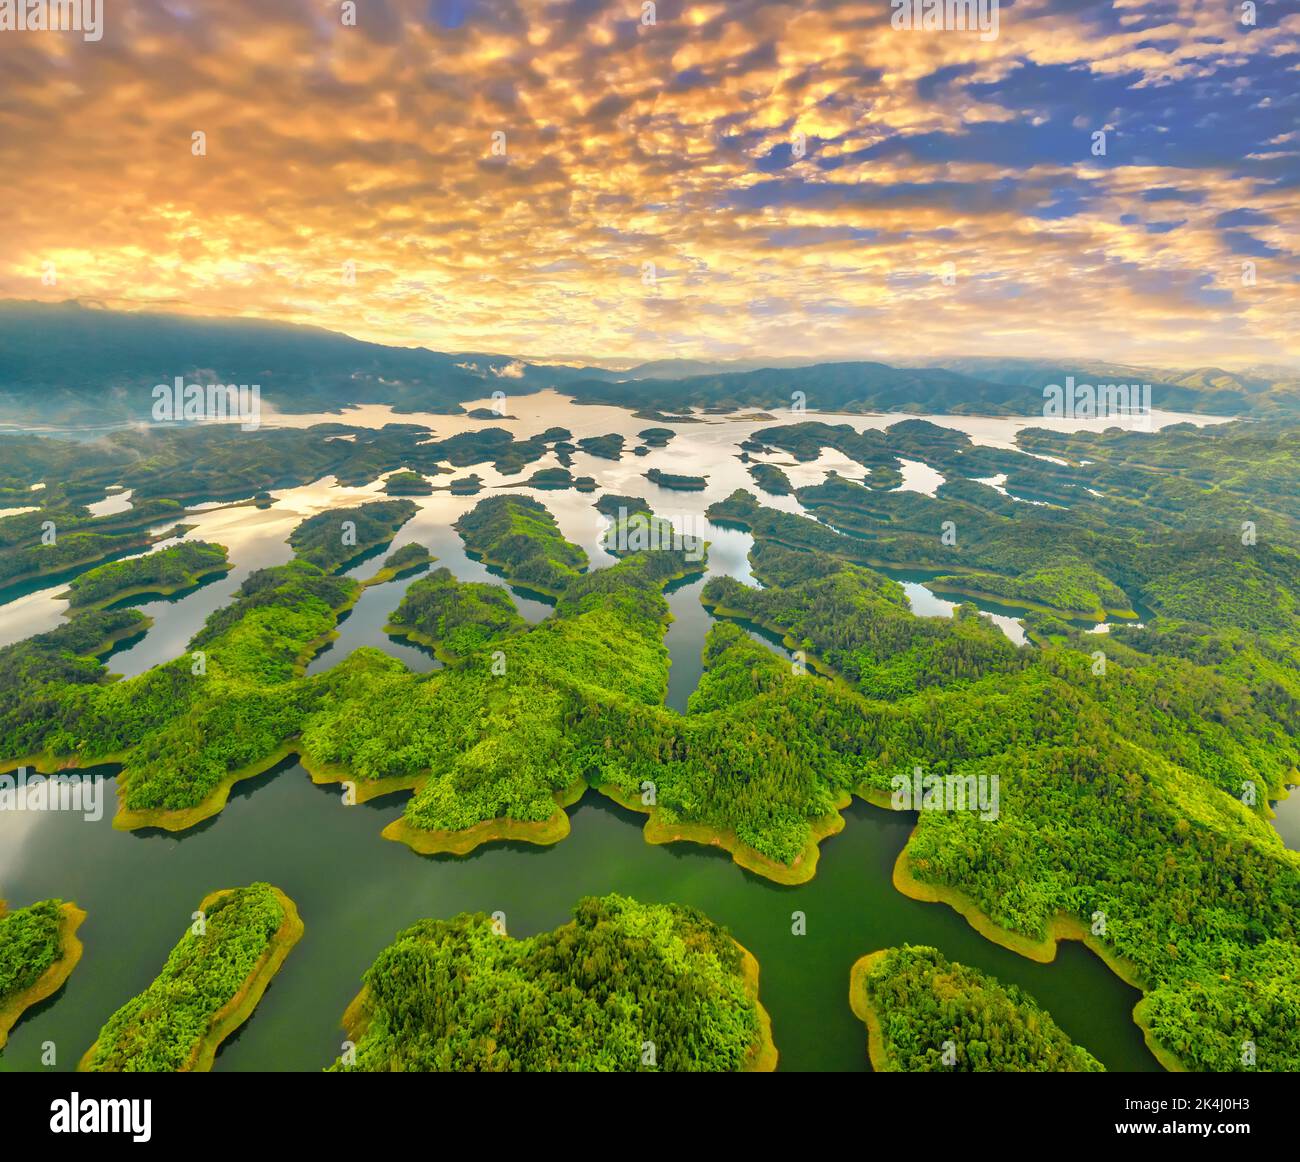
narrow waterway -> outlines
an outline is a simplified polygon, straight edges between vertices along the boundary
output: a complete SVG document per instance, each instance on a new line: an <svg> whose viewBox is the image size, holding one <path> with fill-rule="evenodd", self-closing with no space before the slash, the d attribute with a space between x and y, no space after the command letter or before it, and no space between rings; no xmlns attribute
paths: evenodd
<svg viewBox="0 0 1300 1162"><path fill-rule="evenodd" d="M74 814L0 812L0 892L15 907L49 896L72 900L87 911L84 960L63 990L21 1020L0 1060L0 1070L39 1069L51 1043L60 1069L72 1069L109 1014L153 979L202 897L214 890L266 879L286 891L299 905L307 930L252 1018L218 1055L217 1069L292 1070L322 1068L340 1052L340 1019L367 966L400 928L424 917L448 917L464 910L503 911L511 934L529 935L565 922L578 897L616 891L644 900L694 904L730 929L761 961L761 997L771 1014L784 1069L866 1069L865 1032L847 1004L849 966L864 953L903 942L934 944L949 956L1026 988L1071 1036L1112 1069L1156 1069L1130 1016L1138 996L1081 945L1065 944L1052 965L1039 965L983 940L949 907L913 902L893 889L890 873L913 818L855 803L842 833L825 842L816 879L800 887L781 887L740 869L721 851L689 844L652 847L641 838L642 819L590 792L572 811L572 835L554 847L493 843L466 857L421 857L379 834L401 812L405 794L349 809L335 787L317 787L294 761L238 786L222 814L183 834L113 831L115 781L109 779L103 818L91 823ZM603 491L643 496L677 528L710 541L708 575L670 585L668 706L682 713L700 678L704 639L712 620L698 600L707 576L728 575L752 585L749 535L705 521L707 505L753 482L735 447L764 423L717 420L680 426L670 447L613 461L575 452L572 472L596 477ZM192 537L228 546L233 571L170 599L136 603L153 625L110 655L110 670L131 676L179 655L210 612L225 604L250 571L290 559L285 538L298 522L318 511L380 497L383 481L352 489L329 479L274 493L274 506L216 505L191 515ZM380 648L419 672L439 665L428 652L383 632L411 577L368 588L308 669L319 674L362 645ZM420 511L395 537L391 549L417 540L460 579L505 585L498 573L468 556L451 523L480 499L439 492L417 499ZM561 423L582 436L621 430L632 448L644 423L614 408L574 408L543 393L511 402L519 419L501 424L524 436ZM64 624L63 584L46 581L12 593L0 609L0 645ZM593 507L597 495L524 489L550 507L566 537L586 549L593 569L613 563L600 541L608 522ZM1010 446L1024 420L931 417L997 446ZM643 479L649 468L708 476L704 493L672 492ZM924 588L924 577L903 577L916 614L945 617L954 607ZM796 483L813 483L831 468L865 471L829 453L790 472ZM930 492L943 478L919 462L907 462L904 486ZM550 603L512 588L520 612L534 624L552 613ZM550 458L511 477L476 466L490 491L502 490L551 463ZM1014 641L1024 638L1015 610L981 607ZM475 425L461 416L428 418L440 437ZM815 417L876 428L901 417ZM374 575L387 549L349 569L359 579ZM1296 797L1281 805L1279 828L1294 827ZM800 513L794 497L762 497L766 504ZM774 636L746 626L756 640L784 654ZM807 935L792 935L793 913L805 913ZM368 408L366 420L414 419ZM130 501L117 494L104 502L106 511Z"/></svg>

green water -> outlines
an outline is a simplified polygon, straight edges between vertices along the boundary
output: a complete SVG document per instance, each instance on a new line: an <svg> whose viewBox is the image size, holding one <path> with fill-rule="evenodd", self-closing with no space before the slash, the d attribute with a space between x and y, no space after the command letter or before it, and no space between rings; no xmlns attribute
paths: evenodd
<svg viewBox="0 0 1300 1162"><path fill-rule="evenodd" d="M288 763L238 787L224 813L183 835L113 832L111 792L103 820L92 824L69 812L0 816L0 879L14 902L57 896L76 900L89 914L81 930L86 956L60 994L28 1014L11 1035L0 1068L40 1070L43 1042L54 1042L58 1069L72 1069L111 1011L149 984L203 896L215 888L266 880L284 889L298 905L307 930L249 1022L221 1048L217 1070L314 1070L341 1052L340 1019L366 968L399 929L422 917L447 917L464 910L503 911L511 935L530 935L564 922L581 895L618 891L642 900L693 903L727 926L760 959L760 996L771 1014L782 1069L867 1070L864 1029L847 1008L848 975L853 961L869 951L906 941L936 945L949 956L1025 987L1067 1031L1111 1069L1156 1069L1129 1014L1138 997L1080 945L1063 944L1054 965L1037 965L981 938L950 908L912 901L893 890L889 874L914 818L855 803L843 833L826 841L815 880L799 887L780 887L739 868L723 853L694 845L650 846L639 834L643 819L590 792L571 812L572 834L550 849L515 843L489 845L466 857L421 857L378 834L401 811L402 795L358 807L343 807L338 788L314 786L300 766ZM792 935L793 912L806 915L807 935Z"/></svg>

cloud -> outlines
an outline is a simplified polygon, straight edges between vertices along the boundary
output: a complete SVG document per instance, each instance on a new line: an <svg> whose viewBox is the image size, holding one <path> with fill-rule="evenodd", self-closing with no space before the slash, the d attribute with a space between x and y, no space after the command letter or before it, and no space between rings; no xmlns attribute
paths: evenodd
<svg viewBox="0 0 1300 1162"><path fill-rule="evenodd" d="M53 34L0 36L0 170L6 179L5 228L0 231L0 296L98 299L125 309L165 302L190 313L268 317L316 324L384 342L535 357L580 351L608 359L751 354L896 358L944 352L1040 355L1043 348L1154 362L1263 362L1297 357L1300 284L1284 275L1300 207L1300 166L1295 145L1300 18L1261 4L1259 27L1241 27L1233 7L1186 0L1110 5L1072 0L1003 3L997 42L957 33L894 32L880 0L659 2L648 24L639 0L362 0L355 29L344 26L334 0L143 0L107 7L102 42ZM1242 255L1258 259L1261 277L1249 288L1240 279ZM1092 153L1093 131L1105 129L1106 154ZM958 271L955 286L935 276L949 262ZM194 132L206 133L206 155L192 152Z"/></svg>

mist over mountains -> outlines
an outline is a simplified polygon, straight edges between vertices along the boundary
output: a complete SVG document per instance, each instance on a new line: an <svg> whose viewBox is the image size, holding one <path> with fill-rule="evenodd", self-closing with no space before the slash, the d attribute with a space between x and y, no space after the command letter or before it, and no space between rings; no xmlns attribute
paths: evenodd
<svg viewBox="0 0 1300 1162"><path fill-rule="evenodd" d="M169 314L116 312L72 302L56 304L0 301L0 422L35 426L93 426L149 418L154 385L182 377L191 382L260 384L263 407L286 413L337 411L355 404L386 404L401 412L461 413L466 402L554 388L582 403L600 403L662 413L789 406L793 392L803 392L810 411L1040 415L1044 386L1073 376L1081 382L1149 382L1157 409L1222 415L1300 412L1300 376L1284 368L1235 373L1211 367L1180 371L1102 363L983 358L923 360L930 365L903 368L872 361L851 362L655 360L624 369L535 363L506 354L451 353L370 343L324 329L249 319L208 319Z"/></svg>

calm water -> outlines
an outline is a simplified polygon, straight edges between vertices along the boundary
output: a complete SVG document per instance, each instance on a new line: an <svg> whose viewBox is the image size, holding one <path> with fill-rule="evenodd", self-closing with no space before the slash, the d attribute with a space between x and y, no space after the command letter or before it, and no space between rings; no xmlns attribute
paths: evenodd
<svg viewBox="0 0 1300 1162"><path fill-rule="evenodd" d="M616 891L644 900L692 903L729 928L760 959L762 1000L772 1015L783 1069L866 1069L865 1033L846 1003L850 965L866 952L903 942L924 943L1027 989L1073 1038L1113 1069L1156 1070L1130 1015L1138 997L1080 945L1064 943L1053 965L1037 965L983 940L949 908L912 901L894 891L889 875L914 819L856 803L841 834L825 842L816 879L798 888L780 887L740 869L722 852L693 845L649 846L640 835L643 819L590 793L571 811L572 835L557 845L493 844L467 857L421 857L378 834L401 811L405 794L346 809L336 788L314 786L300 766L291 762L237 787L224 813L184 834L115 832L110 825L116 783L109 779L104 818L92 824L73 814L0 814L0 888L13 906L53 896L74 900L90 914L81 930L86 956L61 993L29 1013L11 1035L0 1069L38 1069L44 1042L55 1043L58 1069L72 1069L109 1014L153 979L202 897L214 889L267 879L297 902L307 930L251 1020L221 1049L217 1069L290 1070L321 1068L339 1054L341 1016L365 969L399 929L423 917L447 917L464 910L504 911L511 934L529 935L564 923L579 896ZM109 657L112 671L131 676L178 655L209 612L225 603L250 571L289 559L286 537L299 520L327 508L375 498L383 483L345 489L330 478L275 494L274 508L212 507L194 515L192 537L226 544L236 568L224 576L171 599L138 603L154 625ZM709 575L728 574L750 584L749 535L704 521L707 504L753 482L734 446L764 423L722 420L675 426L679 434L668 448L614 462L577 452L571 471L596 477L603 490L645 496L660 515L710 542ZM368 589L338 627L339 636L310 663L311 673L327 669L360 645L376 646L421 672L439 665L426 651L388 637L382 629L413 576ZM698 601L705 577L670 586L668 705L682 712L699 679L704 637L712 620ZM499 575L467 555L451 523L480 499L437 494L415 499L421 510L396 536L392 547L418 540L461 579L504 584ZM511 401L516 420L498 423L526 436L558 423L580 436L620 431L630 438L649 425L616 408L570 406L552 392ZM522 489L549 505L567 538L585 547L594 568L613 563L599 543L607 522L593 508L594 495ZM0 645L55 627L63 620L62 583L20 593L0 608ZM1007 448L1026 420L928 417L968 432L979 442ZM641 478L652 467L710 477L705 493L671 493ZM829 467L860 479L866 470L829 452L817 462L786 469L797 486L817 482ZM951 607L916 578L905 579L914 610L920 615L951 616ZM550 456L509 478L484 465L474 468L493 491L558 462ZM943 478L909 461L903 487L930 492ZM514 590L519 611L532 623L550 615L549 604ZM480 425L463 418L429 416L426 421L440 437ZM352 423L420 420L369 407L345 417ZM905 417L819 416L811 417L877 428ZM1016 641L1020 626L1012 611L984 609ZM372 575L382 554L351 569L359 579ZM807 916L807 936L790 934L795 910ZM762 500L791 512L803 511L791 496ZM784 653L771 635L747 626L754 639Z"/></svg>
<svg viewBox="0 0 1300 1162"><path fill-rule="evenodd" d="M55 1042L59 1068L72 1068L111 1011L149 984L203 896L214 888L267 880L283 888L297 903L307 930L251 1020L220 1052L217 1069L308 1070L326 1065L340 1050L340 1019L367 966L400 928L421 918L450 916L464 910L503 911L512 935L529 935L562 924L581 895L618 891L642 900L691 903L726 925L761 961L761 998L772 1015L783 1068L866 1070L865 1034L847 1005L848 971L858 955L901 942L925 943L1029 990L1076 1040L1114 1069L1155 1069L1129 1016L1138 997L1080 945L1063 944L1055 964L1040 966L983 940L948 908L911 901L891 888L890 871L914 818L855 804L845 831L825 843L816 879L797 888L781 888L738 868L722 853L692 845L650 846L639 835L643 819L590 793L572 812L572 834L550 849L524 844L494 844L466 857L421 857L378 834L400 812L402 795L360 807L343 807L337 788L316 787L295 763L239 787L223 814L183 836L114 833L106 817L97 823L58 813L0 818L0 878L14 903L59 895L74 899L90 913L81 931L87 955L59 996L23 1020L11 1036L0 1069L39 1069L43 1042ZM791 914L798 909L807 916L807 936L791 935Z"/></svg>

